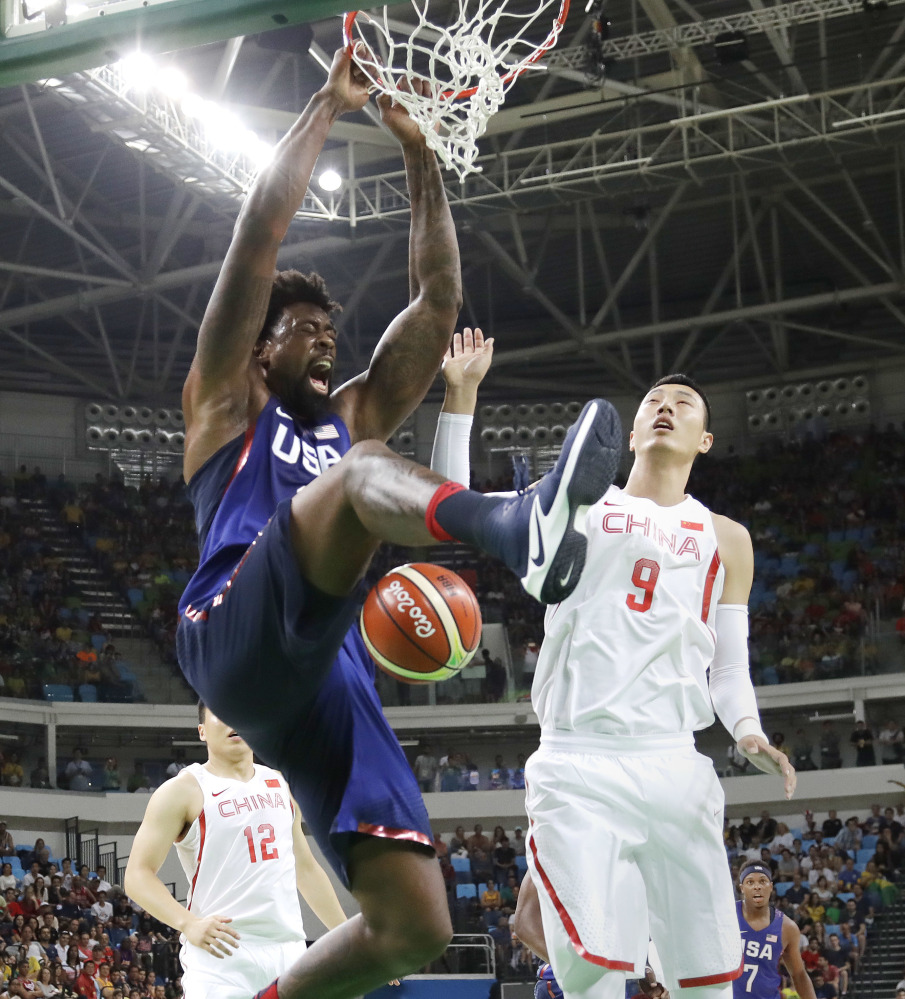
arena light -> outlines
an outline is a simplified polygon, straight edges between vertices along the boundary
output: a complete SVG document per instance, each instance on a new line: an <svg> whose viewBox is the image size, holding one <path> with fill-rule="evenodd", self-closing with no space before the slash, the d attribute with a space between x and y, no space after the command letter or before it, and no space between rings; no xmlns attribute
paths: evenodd
<svg viewBox="0 0 905 999"><path fill-rule="evenodd" d="M338 190L342 185L342 176L335 170L328 168L321 173L318 178L318 183L322 190L332 193Z"/></svg>
<svg viewBox="0 0 905 999"><path fill-rule="evenodd" d="M124 82L130 88L140 92L148 90L154 85L157 72L157 68L153 59L147 53L136 51L126 56L116 64L121 74Z"/></svg>

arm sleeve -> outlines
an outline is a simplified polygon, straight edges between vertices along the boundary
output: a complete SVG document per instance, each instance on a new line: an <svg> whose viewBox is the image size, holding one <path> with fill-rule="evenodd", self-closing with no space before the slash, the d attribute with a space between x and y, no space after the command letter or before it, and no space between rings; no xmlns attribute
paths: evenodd
<svg viewBox="0 0 905 999"><path fill-rule="evenodd" d="M748 608L742 604L721 604L717 606L715 621L716 645L713 662L710 669L709 688L714 708L722 723L736 741L746 735L760 735L765 737L761 727L757 702L749 670L748 645Z"/></svg>
<svg viewBox="0 0 905 999"><path fill-rule="evenodd" d="M473 420L471 415L441 412L438 419L431 460L431 469L446 478L463 485L467 488L470 484L470 436Z"/></svg>

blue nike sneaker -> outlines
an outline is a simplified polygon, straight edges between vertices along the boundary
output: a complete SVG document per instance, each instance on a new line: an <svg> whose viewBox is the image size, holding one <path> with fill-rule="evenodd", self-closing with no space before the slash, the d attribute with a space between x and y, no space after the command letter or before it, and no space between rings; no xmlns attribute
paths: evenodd
<svg viewBox="0 0 905 999"><path fill-rule="evenodd" d="M506 562L519 575L523 588L536 599L545 604L557 603L569 596L577 584L584 566L587 546L583 517L588 507L601 498L615 477L621 456L622 432L618 414L611 404L600 398L588 403L566 437L561 453L554 466L536 485L491 513L489 517L499 517L517 548Z"/></svg>

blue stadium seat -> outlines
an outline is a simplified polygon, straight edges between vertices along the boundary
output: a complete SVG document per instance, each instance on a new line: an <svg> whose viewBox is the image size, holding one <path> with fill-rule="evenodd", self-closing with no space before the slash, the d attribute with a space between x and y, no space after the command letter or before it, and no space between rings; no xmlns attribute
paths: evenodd
<svg viewBox="0 0 905 999"><path fill-rule="evenodd" d="M102 634L93 634L91 637L91 641L92 645L96 651L101 652L106 642L106 637Z"/></svg>
<svg viewBox="0 0 905 999"><path fill-rule="evenodd" d="M792 886L793 882L783 882L775 884L774 888L776 893L778 897L783 897L786 893Z"/></svg>
<svg viewBox="0 0 905 999"><path fill-rule="evenodd" d="M865 849L863 847L856 852L856 864L861 865L865 865L872 860L875 850L873 849Z"/></svg>
<svg viewBox="0 0 905 999"><path fill-rule="evenodd" d="M127 592L128 599L132 607L134 608L144 601L144 591L138 588L130 588Z"/></svg>
<svg viewBox="0 0 905 999"><path fill-rule="evenodd" d="M73 702L75 698L72 687L60 684L43 684L44 699L53 702Z"/></svg>
<svg viewBox="0 0 905 999"><path fill-rule="evenodd" d="M471 869L470 861L468 857L452 856L450 859L451 865L456 872L464 872L470 875Z"/></svg>
<svg viewBox="0 0 905 999"><path fill-rule="evenodd" d="M880 836L873 834L863 835L862 842L862 850L868 850L875 851Z"/></svg>
<svg viewBox="0 0 905 999"><path fill-rule="evenodd" d="M516 856L515 861L515 865L519 873L520 877L526 873L527 869L527 859L523 856Z"/></svg>
<svg viewBox="0 0 905 999"><path fill-rule="evenodd" d="M467 884L458 884L456 887L456 898L477 898L477 887L472 883Z"/></svg>
<svg viewBox="0 0 905 999"><path fill-rule="evenodd" d="M824 936L826 940L833 934L840 935L841 932L839 924L825 924L824 929Z"/></svg>
<svg viewBox="0 0 905 999"><path fill-rule="evenodd" d="M802 841L802 853L807 854L811 846L815 845L816 841L811 839L807 839Z"/></svg>
<svg viewBox="0 0 905 999"><path fill-rule="evenodd" d="M844 903L851 900L855 897L853 892L841 892L837 894L838 899Z"/></svg>
<svg viewBox="0 0 905 999"><path fill-rule="evenodd" d="M98 699L96 686L92 684L81 684L78 688L79 699L84 703L96 703Z"/></svg>

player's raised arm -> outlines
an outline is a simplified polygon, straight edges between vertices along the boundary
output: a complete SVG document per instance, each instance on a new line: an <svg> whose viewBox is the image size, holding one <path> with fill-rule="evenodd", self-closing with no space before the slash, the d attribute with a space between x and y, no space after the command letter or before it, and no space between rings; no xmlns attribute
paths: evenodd
<svg viewBox="0 0 905 999"><path fill-rule="evenodd" d="M293 834L293 849L295 861L297 888L314 913L329 931L347 920L327 874L315 859L302 830L300 811L296 803L294 809Z"/></svg>
<svg viewBox="0 0 905 999"><path fill-rule="evenodd" d="M177 777L166 782L152 795L130 852L124 880L125 892L136 902L154 917L184 934L191 943L220 958L228 956L237 945L238 935L229 925L230 920L216 915L200 919L175 900L157 874L172 845L186 830L203 806L203 796L200 787L192 777Z"/></svg>
<svg viewBox="0 0 905 999"><path fill-rule="evenodd" d="M415 122L410 119L404 108L385 95L377 99L383 122L402 144L411 206L411 224L409 250L410 304L395 318L378 343L368 370L336 390L333 406L349 427L353 441L371 438L386 440L421 401L434 380L450 341L462 301L461 268L454 225L444 189L439 164ZM429 84L424 80L413 83L425 92Z"/></svg>
<svg viewBox="0 0 905 999"><path fill-rule="evenodd" d="M266 315L279 247L295 214L303 202L314 166L332 124L341 114L362 108L368 99L366 80L343 49L335 55L328 79L278 145L272 162L260 172L242 206L228 251L201 324L195 357L182 395L187 424L187 465L190 472L229 437L217 440L217 431L239 432L247 418L249 387L248 371L254 345ZM199 435L214 435L200 447L204 453L194 460L188 456Z"/></svg>
<svg viewBox="0 0 905 999"><path fill-rule="evenodd" d="M749 533L742 525L725 517L714 515L713 519L718 541L720 557L725 570L725 582L715 618L716 644L709 685L713 705L721 721L736 741L740 752L763 772L783 775L786 797L791 798L796 786L795 770L785 755L772 747L762 729L755 693L750 676L748 646L748 600L753 579L753 550Z"/></svg>
<svg viewBox="0 0 905 999"><path fill-rule="evenodd" d="M492 337L485 340L481 329L466 327L461 334L456 333L444 358L441 370L446 386L444 401L438 420L431 460L431 469L451 480L468 487L470 483L470 437L479 386L490 367L494 341Z"/></svg>

